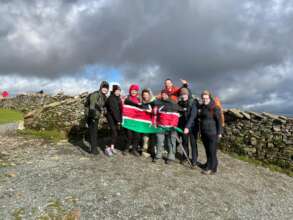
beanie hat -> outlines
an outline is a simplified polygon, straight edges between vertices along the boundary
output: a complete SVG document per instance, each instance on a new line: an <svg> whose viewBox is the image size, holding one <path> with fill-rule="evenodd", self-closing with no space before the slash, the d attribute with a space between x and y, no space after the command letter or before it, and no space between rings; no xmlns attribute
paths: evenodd
<svg viewBox="0 0 293 220"><path fill-rule="evenodd" d="M129 93L131 93L132 90L140 91L138 90L140 89L139 85L135 84L132 84L129 89Z"/></svg>
<svg viewBox="0 0 293 220"><path fill-rule="evenodd" d="M119 85L114 85L112 86L112 90L113 94L116 90L120 90L121 92L121 89Z"/></svg>
<svg viewBox="0 0 293 220"><path fill-rule="evenodd" d="M189 95L189 90L186 88L181 88L180 93L180 95Z"/></svg>
<svg viewBox="0 0 293 220"><path fill-rule="evenodd" d="M100 85L100 89L105 88L109 89L109 83L106 81L102 81Z"/></svg>

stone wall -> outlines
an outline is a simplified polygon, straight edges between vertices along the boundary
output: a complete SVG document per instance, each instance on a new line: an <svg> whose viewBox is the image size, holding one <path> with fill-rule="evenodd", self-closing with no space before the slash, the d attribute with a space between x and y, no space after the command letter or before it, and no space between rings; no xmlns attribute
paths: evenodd
<svg viewBox="0 0 293 220"><path fill-rule="evenodd" d="M11 98L3 99L0 100L0 108L5 108L12 109L23 112L23 113L27 113L35 109L40 108L51 103L64 100L70 98L70 96L66 96L62 94L57 94L56 96L52 96L45 94L31 93L33 94L21 94Z"/></svg>
<svg viewBox="0 0 293 220"><path fill-rule="evenodd" d="M293 171L293 119L268 113L264 113L246 112L235 109L225 110L226 127L225 125L223 137L220 143L220 147L223 151L236 153L239 155L244 155L267 163L276 165L289 170Z"/></svg>
<svg viewBox="0 0 293 220"><path fill-rule="evenodd" d="M220 143L221 150L247 156L251 158L282 167L293 171L293 119L281 116L265 113L246 112L235 109L225 110L226 127L225 125L223 137ZM69 133L80 132L84 131L85 126L84 113L84 101L88 94L85 93L75 97L60 95L52 97L45 95L36 94L32 95L21 95L14 98L5 100L0 102L0 107L11 108L25 112L30 112L25 115L24 124L26 128L41 130L48 130L57 129L64 132L68 135ZM100 128L105 128L107 122L104 116L99 125Z"/></svg>
<svg viewBox="0 0 293 220"><path fill-rule="evenodd" d="M67 135L74 133L79 133L84 131L85 126L84 103L88 94L89 93L84 93L80 95L73 97L68 97L64 98L60 101L50 102L52 103L42 106L41 106L32 111L28 113L24 116L24 124L25 128L33 129L38 130L51 130L55 129L59 130L63 132ZM101 118L99 125L99 128L105 126L106 122L105 116Z"/></svg>

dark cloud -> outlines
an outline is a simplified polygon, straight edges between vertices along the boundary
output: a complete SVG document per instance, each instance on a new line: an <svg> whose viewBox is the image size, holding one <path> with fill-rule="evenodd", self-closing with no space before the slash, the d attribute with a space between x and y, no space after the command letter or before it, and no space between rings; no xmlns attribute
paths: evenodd
<svg viewBox="0 0 293 220"><path fill-rule="evenodd" d="M38 76L53 78L69 75L81 71L85 65L92 64L114 67L121 70L126 82L134 81L158 90L161 86L161 81L167 77L176 80L183 78L190 79L194 92L198 92L204 88L210 88L222 96L228 106L251 106L255 103L255 108L276 111L284 113L292 111L285 107L275 108L268 100L277 98L285 92L289 97L293 96L293 92L290 86L293 82L292 75L292 53L293 45L291 41L293 34L293 27L290 22L293 18L293 2L281 0L248 0L240 1L224 0L220 1L208 0L193 1L189 0L180 1L174 0L123 1L113 0L92 1L88 0L20 1L1 1L0 14L0 49L6 53L0 53L0 74L5 75L13 73L25 76ZM288 97L284 102L292 101Z"/></svg>

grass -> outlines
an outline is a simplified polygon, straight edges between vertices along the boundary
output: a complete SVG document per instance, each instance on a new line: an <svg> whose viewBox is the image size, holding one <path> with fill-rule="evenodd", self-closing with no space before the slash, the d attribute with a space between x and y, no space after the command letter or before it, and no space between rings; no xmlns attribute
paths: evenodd
<svg viewBox="0 0 293 220"><path fill-rule="evenodd" d="M274 172L278 172L286 174L291 177L293 177L293 172L291 170L282 168L282 167L275 165L263 162L259 160L253 159L246 156L238 155L234 153L227 153L230 155L234 158L242 161L249 162L247 163L253 164L257 166L262 166L267 168Z"/></svg>
<svg viewBox="0 0 293 220"><path fill-rule="evenodd" d="M55 142L66 139L66 135L63 133L57 130L49 130L41 131L29 129L24 129L26 130L21 130L17 131L18 134L22 136L27 136L27 137L43 139Z"/></svg>
<svg viewBox="0 0 293 220"><path fill-rule="evenodd" d="M0 124L12 123L15 122L23 120L23 114L20 112L14 110L6 109L0 109Z"/></svg>

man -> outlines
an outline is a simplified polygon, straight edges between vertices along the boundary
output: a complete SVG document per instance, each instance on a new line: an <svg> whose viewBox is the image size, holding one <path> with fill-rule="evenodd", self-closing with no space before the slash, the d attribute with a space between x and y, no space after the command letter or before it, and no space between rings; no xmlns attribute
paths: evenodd
<svg viewBox="0 0 293 220"><path fill-rule="evenodd" d="M184 132L183 134L179 134L182 138L182 144L185 151L189 158L189 139L190 141L192 153L192 165L195 166L197 165L198 150L197 147L197 139L199 126L198 119L198 108L199 104L197 99L192 99L187 88L182 88L180 94L181 94L179 103L177 104L181 107L179 123L179 128L181 128ZM185 160L186 162L186 157L182 155L181 162L182 164Z"/></svg>
<svg viewBox="0 0 293 220"><path fill-rule="evenodd" d="M202 101L202 105L200 109L200 115L199 113L200 121L200 127L202 140L205 148L206 153L207 161L204 168L203 174L207 175L216 174L218 165L217 153L218 141L222 136L221 113L221 111L215 104L211 99L211 93L208 91L203 91L201 95Z"/></svg>
<svg viewBox="0 0 293 220"><path fill-rule="evenodd" d="M168 154L167 158L166 163L168 163L172 161L175 161L176 147L176 131L171 129L171 130L157 134L157 139L156 154L154 159L153 162L162 158L162 151L164 150L165 138L167 144L168 150ZM155 101L155 107L161 111L164 112L169 112L171 113L178 112L180 108L177 104L172 101L168 94L169 94L167 90L162 90L161 92L160 99Z"/></svg>
<svg viewBox="0 0 293 220"><path fill-rule="evenodd" d="M185 88L188 88L188 82L186 80L182 80L181 78L182 86L183 87L180 88L175 86L176 85L174 85L172 80L168 78L168 79L165 80L164 85L164 89L167 93L171 100L172 100L177 103L178 101L178 97L180 96L180 92L181 88ZM190 94L191 96L191 91Z"/></svg>
<svg viewBox="0 0 293 220"><path fill-rule="evenodd" d="M104 81L100 83L100 88L99 90L92 93L88 96L85 106L86 108L86 113L89 135L90 146L91 146L90 152L93 154L98 154L97 145L97 128L99 120L102 114L105 113L105 105L107 97L108 96L106 96L109 90L109 83L105 81Z"/></svg>

